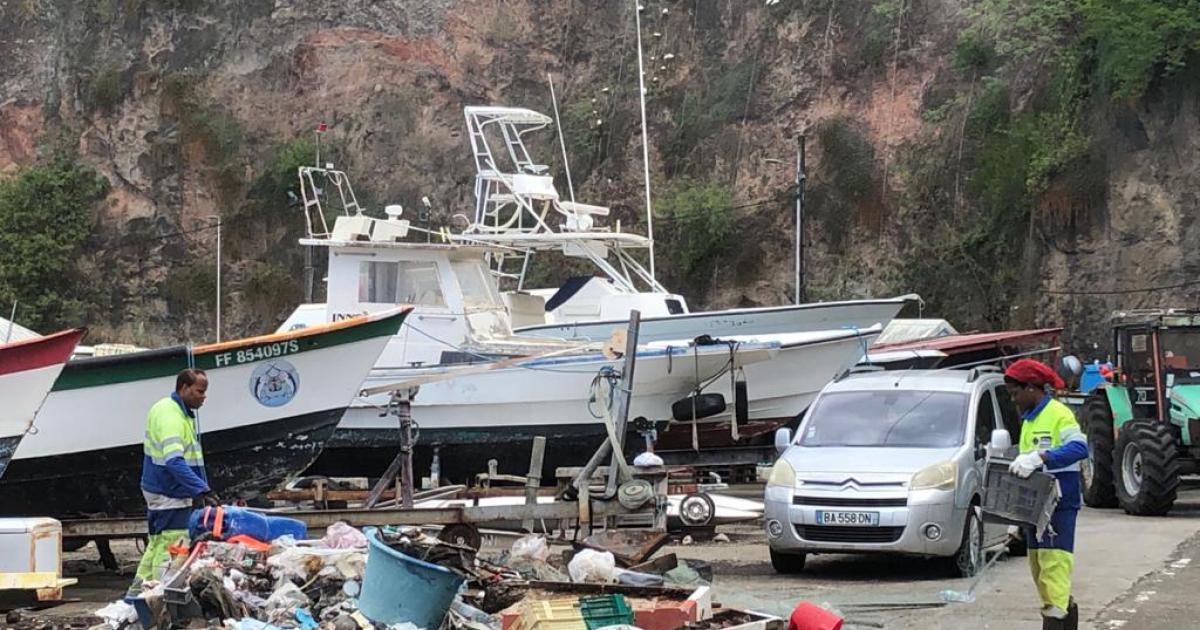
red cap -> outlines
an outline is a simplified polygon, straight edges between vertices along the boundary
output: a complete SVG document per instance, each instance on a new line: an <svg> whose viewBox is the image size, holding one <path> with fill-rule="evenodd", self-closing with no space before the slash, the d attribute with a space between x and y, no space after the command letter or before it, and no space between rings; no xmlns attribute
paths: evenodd
<svg viewBox="0 0 1200 630"><path fill-rule="evenodd" d="M1033 359L1024 358L1015 362L1005 370L1005 377L1027 385L1038 387L1049 384L1056 389L1061 389L1065 387L1063 379L1048 366Z"/></svg>

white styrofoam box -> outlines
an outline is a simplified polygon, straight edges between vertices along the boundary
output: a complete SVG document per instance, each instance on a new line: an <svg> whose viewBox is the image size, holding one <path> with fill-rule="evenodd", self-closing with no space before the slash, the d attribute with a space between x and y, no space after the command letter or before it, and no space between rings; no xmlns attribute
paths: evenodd
<svg viewBox="0 0 1200 630"><path fill-rule="evenodd" d="M60 574L61 570L62 542L62 527L59 521L49 518L0 518L0 573L17 573L40 572Z"/></svg>

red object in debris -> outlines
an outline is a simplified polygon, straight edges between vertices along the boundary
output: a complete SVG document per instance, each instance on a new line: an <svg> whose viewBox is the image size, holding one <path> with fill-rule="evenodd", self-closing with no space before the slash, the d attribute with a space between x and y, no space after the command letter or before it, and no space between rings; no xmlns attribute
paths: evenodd
<svg viewBox="0 0 1200 630"><path fill-rule="evenodd" d="M833 612L807 601L800 601L794 609L789 619L787 630L840 630L845 620Z"/></svg>
<svg viewBox="0 0 1200 630"><path fill-rule="evenodd" d="M264 542L247 535L237 535L228 538L226 542L240 544L249 548L255 551L264 552L270 551L271 543Z"/></svg>
<svg viewBox="0 0 1200 630"><path fill-rule="evenodd" d="M317 131L319 133L323 133L327 131L327 127L326 123L323 123L323 122L318 124Z"/></svg>

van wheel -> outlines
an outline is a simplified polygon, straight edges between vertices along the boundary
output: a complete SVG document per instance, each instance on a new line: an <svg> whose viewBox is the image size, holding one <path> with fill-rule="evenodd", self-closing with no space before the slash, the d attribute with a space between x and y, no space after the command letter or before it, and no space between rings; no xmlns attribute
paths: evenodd
<svg viewBox="0 0 1200 630"><path fill-rule="evenodd" d="M771 563L775 571L780 574L797 574L803 571L807 554L803 553L799 553L787 554L778 552L774 549L769 549L770 555Z"/></svg>
<svg viewBox="0 0 1200 630"><path fill-rule="evenodd" d="M959 549L951 559L951 574L956 577L971 577L977 574L984 564L983 555L983 523L973 503L969 510L963 530L963 537Z"/></svg>

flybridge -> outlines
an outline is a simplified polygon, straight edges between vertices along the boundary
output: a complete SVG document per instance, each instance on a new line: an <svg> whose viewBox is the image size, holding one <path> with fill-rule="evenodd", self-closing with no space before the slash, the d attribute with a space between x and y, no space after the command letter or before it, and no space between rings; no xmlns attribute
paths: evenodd
<svg viewBox="0 0 1200 630"><path fill-rule="evenodd" d="M386 220L366 216L345 173L332 168L301 167L299 171L307 234L306 245L350 244L355 242L402 243L409 247L421 245L405 239L413 232L429 235L443 244L485 246L489 267L496 276L514 281L518 289L524 288L529 259L536 252L560 252L564 255L588 259L602 271L620 292L636 293L644 289L657 293L668 293L651 275L631 251L649 249L651 240L639 234L623 232L618 221L614 227L598 225L600 220L610 215L610 208L560 198L548 166L534 161L524 140L527 135L546 128L553 120L530 109L501 107L465 107L464 112L476 168L475 209L462 232L424 229L402 218L403 209L398 204L385 207ZM340 212L331 230L321 198L340 204Z"/></svg>

